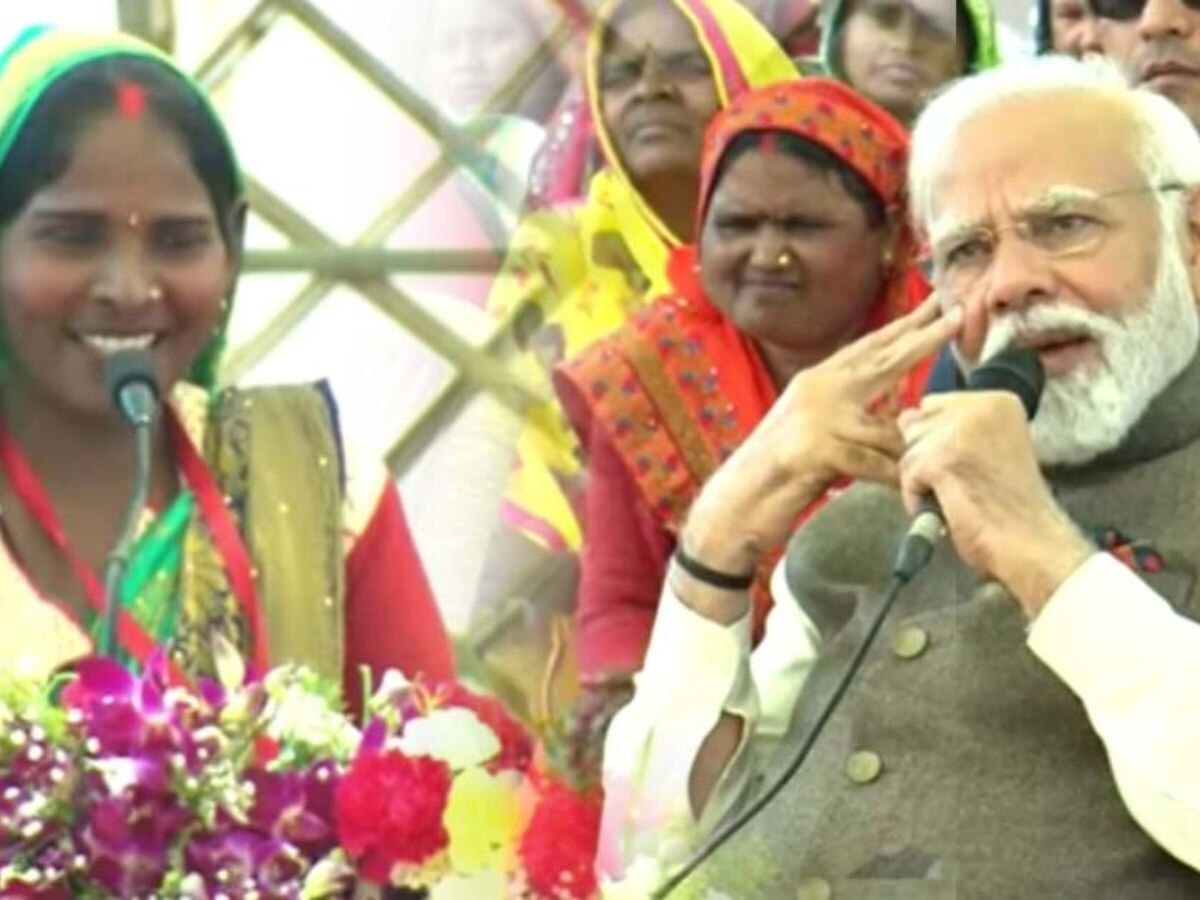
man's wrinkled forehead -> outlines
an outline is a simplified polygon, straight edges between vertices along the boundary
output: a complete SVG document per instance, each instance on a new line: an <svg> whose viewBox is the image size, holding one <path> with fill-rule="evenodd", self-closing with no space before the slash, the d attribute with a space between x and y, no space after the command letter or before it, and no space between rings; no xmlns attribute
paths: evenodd
<svg viewBox="0 0 1200 900"><path fill-rule="evenodd" d="M1011 98L988 105L964 122L946 140L932 183L932 207L941 206L951 198L995 201L1037 194L1059 184L1103 191L1133 184L1144 178L1139 129L1128 109L1107 95L1065 90ZM1045 134L1053 134L1056 140L1046 141Z"/></svg>

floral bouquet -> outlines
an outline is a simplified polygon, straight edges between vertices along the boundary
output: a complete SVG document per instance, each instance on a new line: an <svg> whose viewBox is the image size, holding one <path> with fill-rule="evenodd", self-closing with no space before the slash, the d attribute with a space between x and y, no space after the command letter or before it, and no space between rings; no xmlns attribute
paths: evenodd
<svg viewBox="0 0 1200 900"><path fill-rule="evenodd" d="M390 671L364 703L361 729L340 711L338 688L300 667L281 667L230 690L205 681L194 690L169 685L161 660L136 677L110 659L90 658L52 683L0 682L0 897L77 897L248 898L428 897L434 900L487 900L491 898L591 898L597 890L591 870L598 822L597 804L548 774L530 735L494 700L472 694L457 683L428 686Z"/></svg>

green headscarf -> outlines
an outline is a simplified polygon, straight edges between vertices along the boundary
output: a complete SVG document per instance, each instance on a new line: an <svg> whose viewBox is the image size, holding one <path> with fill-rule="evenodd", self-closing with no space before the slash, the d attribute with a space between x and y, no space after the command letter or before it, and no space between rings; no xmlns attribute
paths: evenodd
<svg viewBox="0 0 1200 900"><path fill-rule="evenodd" d="M4 164L30 116L48 89L61 78L81 65L100 59L130 57L154 61L175 74L183 85L198 97L224 143L237 193L244 193L244 183L227 133L202 87L165 54L153 46L131 36L119 33L94 33L63 30L41 25L25 29L0 55L0 170ZM215 381L218 360L224 346L230 306L226 304L224 316L216 332L193 362L186 379L204 387L212 387Z"/></svg>
<svg viewBox="0 0 1200 900"><path fill-rule="evenodd" d="M968 72L978 72L998 65L999 57L995 13L990 0L955 0L959 13L966 15L967 26L972 37L972 51L967 62ZM846 80L840 57L840 38L850 0L829 0L825 12L820 51L820 60L825 72L841 80Z"/></svg>

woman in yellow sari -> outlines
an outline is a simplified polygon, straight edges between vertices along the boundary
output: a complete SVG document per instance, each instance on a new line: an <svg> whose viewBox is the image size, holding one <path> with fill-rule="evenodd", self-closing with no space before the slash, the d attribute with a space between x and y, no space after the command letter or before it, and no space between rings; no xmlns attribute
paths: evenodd
<svg viewBox="0 0 1200 900"><path fill-rule="evenodd" d="M660 4L637 0L609 0L600 7L591 29L585 71L589 110L605 161L582 202L532 213L519 226L488 303L495 316L511 318L523 373L541 394L529 407L518 445L517 462L503 503L502 518L507 526L492 552L512 568L523 550L577 551L583 538L571 497L582 471L577 445L553 397L547 371L610 333L666 287L666 263L672 249L692 239L703 130L710 116L744 90L798 77L794 65L764 27L737 0L672 0Z"/></svg>

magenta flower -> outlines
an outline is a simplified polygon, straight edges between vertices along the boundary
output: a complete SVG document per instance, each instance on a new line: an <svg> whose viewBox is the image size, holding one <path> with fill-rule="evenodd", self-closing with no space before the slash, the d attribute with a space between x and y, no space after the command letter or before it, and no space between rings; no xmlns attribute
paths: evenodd
<svg viewBox="0 0 1200 900"><path fill-rule="evenodd" d="M195 823L195 816L181 804L168 789L168 782L160 771L149 775L146 784L135 784L117 795L99 796L90 804L79 833L79 843L88 857L91 877L119 897L146 893L157 889L170 864L170 851L185 829Z"/></svg>
<svg viewBox="0 0 1200 900"><path fill-rule="evenodd" d="M331 788L323 787L316 777L302 773L255 770L248 773L247 780L255 787L255 799L249 814L249 825L263 836L279 839L300 847L313 857L320 857L337 846L332 823L332 805Z"/></svg>
<svg viewBox="0 0 1200 900"><path fill-rule="evenodd" d="M149 751L167 752L178 750L183 743L177 712L165 704L164 685L149 671L140 678L134 676L112 659L91 657L80 662L76 668L77 678L64 690L63 701L67 708L83 715L90 751L95 755L122 756Z"/></svg>
<svg viewBox="0 0 1200 900"><path fill-rule="evenodd" d="M185 853L187 870L200 876L209 895L223 894L230 897L239 897L255 892L264 900L276 898L293 898L298 896L307 864L301 853L288 842L247 829L230 828L196 837L189 841Z"/></svg>
<svg viewBox="0 0 1200 900"><path fill-rule="evenodd" d="M21 719L9 720L0 739L0 869L14 865L16 870L36 870L43 886L62 882L68 862L73 858L73 841L69 826L77 770L73 759L63 748L54 745L42 727ZM8 887L0 885L2 895L7 896Z"/></svg>

